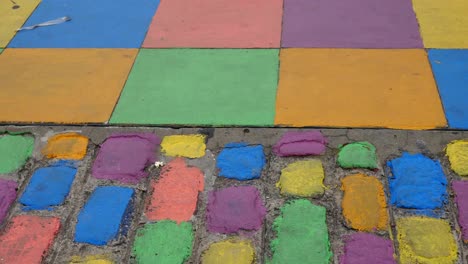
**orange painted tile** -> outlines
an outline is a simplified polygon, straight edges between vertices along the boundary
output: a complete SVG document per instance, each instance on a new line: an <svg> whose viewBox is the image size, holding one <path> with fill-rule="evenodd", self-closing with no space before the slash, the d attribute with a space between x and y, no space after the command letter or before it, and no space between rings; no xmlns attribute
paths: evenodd
<svg viewBox="0 0 468 264"><path fill-rule="evenodd" d="M20 215L11 219L11 221L4 232L0 236L0 263L5 264L16 264L20 263L37 264L41 263L42 259L45 255L52 244L55 237L60 227L60 219L51 217L44 217L25 215Z"/></svg>
<svg viewBox="0 0 468 264"><path fill-rule="evenodd" d="M306 126L361 127L382 127L408 129L425 129L443 127L447 125L439 95L425 51L417 49L394 49L390 50L360 49L282 49L280 56L280 67L279 86L277 95L275 125Z"/></svg>
<svg viewBox="0 0 468 264"><path fill-rule="evenodd" d="M0 120L4 122L45 122L68 123L100 123L108 120L120 94L137 53L137 49L5 49L0 58L0 78L1 82L0 97L0 105L9 111L0 111Z"/></svg>
<svg viewBox="0 0 468 264"><path fill-rule="evenodd" d="M64 133L55 135L49 139L47 145L42 151L43 155L49 158L80 160L83 159L86 154L88 142L88 138L84 136L77 133Z"/></svg>
<svg viewBox="0 0 468 264"><path fill-rule="evenodd" d="M280 47L283 0L235 0L171 0L161 2L152 22L143 46L148 48L157 47L185 47L250 48L257 47L262 48Z"/></svg>
<svg viewBox="0 0 468 264"><path fill-rule="evenodd" d="M362 231L384 230L387 228L388 218L388 213L386 207L386 201L382 183L376 178L371 176L367 176L363 174L357 174L353 175L349 175L342 179L342 189L344 192L342 203L343 214L350 227Z"/></svg>
<svg viewBox="0 0 468 264"><path fill-rule="evenodd" d="M204 187L204 176L202 171L195 167L188 167L183 158L176 158L167 164L163 169L160 177L157 181L153 180L151 184L153 191L150 201L145 214L149 220L161 220L166 219L175 221L179 223L190 219L195 211L199 192L203 191Z"/></svg>

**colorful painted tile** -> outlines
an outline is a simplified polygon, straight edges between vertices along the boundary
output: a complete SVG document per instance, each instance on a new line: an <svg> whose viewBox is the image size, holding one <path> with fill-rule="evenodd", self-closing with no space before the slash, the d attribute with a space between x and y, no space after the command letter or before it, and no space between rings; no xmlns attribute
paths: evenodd
<svg viewBox="0 0 468 264"><path fill-rule="evenodd" d="M458 247L454 237L449 223L443 220L425 217L410 217L398 219L396 225L398 235L397 237L399 245L400 261L402 263L416 263L439 264L448 264L455 263L458 258Z"/></svg>
<svg viewBox="0 0 468 264"><path fill-rule="evenodd" d="M276 95L278 63L278 49L217 49L144 49L140 52L111 119L111 123L128 124L173 124L196 125L272 125L274 117L274 107Z"/></svg>
<svg viewBox="0 0 468 264"><path fill-rule="evenodd" d="M18 201L23 205L23 210L53 210L55 206L62 205L68 195L75 177L77 170L72 164L68 164L64 161L61 161L47 167L37 169L33 174L24 192Z"/></svg>
<svg viewBox="0 0 468 264"><path fill-rule="evenodd" d="M0 120L7 122L42 122L69 123L99 123L106 122L110 116L131 68L137 52L137 49L5 49L0 58L0 78L2 82L2 88L0 92L3 107L10 110L0 112ZM17 76L28 76L23 78ZM63 1L53 1L59 3ZM83 1L73 1L81 3Z"/></svg>
<svg viewBox="0 0 468 264"><path fill-rule="evenodd" d="M280 44L283 0L261 0L257 1L243 0L232 1L228 0L197 0L193 1L177 0L162 1L154 18L145 40L143 47L150 48L160 47L169 48L179 47L218 48L278 48Z"/></svg>
<svg viewBox="0 0 468 264"><path fill-rule="evenodd" d="M285 0L282 37L282 47L344 48L421 48L422 44L415 15L410 0L396 0L392 1L380 0L355 0L351 1L329 0Z"/></svg>
<svg viewBox="0 0 468 264"><path fill-rule="evenodd" d="M416 13L420 28L425 48L468 48L468 27L465 26L468 24L468 16L466 15L468 11L468 2L463 0L440 1L436 0L412 0L414 9Z"/></svg>
<svg viewBox="0 0 468 264"><path fill-rule="evenodd" d="M326 221L326 209L321 206L313 205L309 200L294 200L284 205L281 209L281 215L275 219L273 226L276 236L270 243L273 254L272 258L266 261L267 264L302 263L305 264L328 263L330 262L332 255Z"/></svg>
<svg viewBox="0 0 468 264"><path fill-rule="evenodd" d="M378 168L376 150L375 146L368 142L356 142L344 145L345 146L340 147L340 150L338 154L337 161L340 167L345 168L365 168L374 169Z"/></svg>
<svg viewBox="0 0 468 264"><path fill-rule="evenodd" d="M178 224L167 220L158 222L147 224L137 231L137 233L133 247L133 254L136 258L137 263L184 263L192 255L193 239L192 223L184 222Z"/></svg>
<svg viewBox="0 0 468 264"><path fill-rule="evenodd" d="M80 134L70 132L72 133L64 133L55 135L48 139L47 145L42 149L42 154L46 157L50 159L54 158L59 159L75 160L79 160L83 159L86 154L87 150L88 142L88 138Z"/></svg>
<svg viewBox="0 0 468 264"><path fill-rule="evenodd" d="M206 136L204 135L196 134L194 135L173 135L164 137L161 143L161 149L164 154L168 156L175 156L193 158L200 158L204 156L206 148L205 140Z"/></svg>
<svg viewBox="0 0 468 264"><path fill-rule="evenodd" d="M263 147L262 145L252 145L250 146L246 143L230 143L225 145L225 146L218 156L216 162L216 166L219 170L219 176L232 179L241 180L248 180L260 178L263 168L266 164L266 160Z"/></svg>
<svg viewBox="0 0 468 264"><path fill-rule="evenodd" d="M79 256L72 256L72 258L69 264L113 264L115 263L106 256L100 255L90 255L88 256L83 256L85 257Z"/></svg>
<svg viewBox="0 0 468 264"><path fill-rule="evenodd" d="M391 170L391 175L388 176L390 192L390 204L394 205L401 208L418 209L435 209L443 207L447 200L447 180L439 161L430 159L422 154L411 154L404 152L401 157L391 160L387 164Z"/></svg>
<svg viewBox="0 0 468 264"><path fill-rule="evenodd" d="M325 176L323 166L321 161L316 159L311 159L309 160L303 160L292 163L282 170L281 173L280 179L276 185L279 188L282 195L288 195L306 197L310 197L322 195L325 189L323 182Z"/></svg>
<svg viewBox="0 0 468 264"><path fill-rule="evenodd" d="M117 238L121 234L125 235L127 227L126 226L132 211L132 199L134 195L133 188L113 186L100 186L95 189L86 203L80 211L78 216L75 230L74 241L78 243L85 243L93 245L105 245L110 241Z"/></svg>
<svg viewBox="0 0 468 264"><path fill-rule="evenodd" d="M31 155L34 147L34 138L28 135L12 134L6 133L8 134L0 134L0 174L5 173L9 173L13 172L17 170L25 164L27 160Z"/></svg>
<svg viewBox="0 0 468 264"><path fill-rule="evenodd" d="M0 25L0 48L6 47L7 45L14 36L16 34L16 30L21 27L26 20L38 5L41 0L15 0L14 2L10 1L0 4L0 17L2 18L2 22Z"/></svg>
<svg viewBox="0 0 468 264"><path fill-rule="evenodd" d="M320 131L316 130L317 131L303 131L305 132L296 131L286 132L281 138L273 147L273 152L278 156L284 157L287 156L299 156L316 155L320 155L324 153L326 149L327 140Z"/></svg>
<svg viewBox="0 0 468 264"><path fill-rule="evenodd" d="M146 177L148 174L145 170L147 166L155 162L156 147L160 143L160 139L155 134L149 133L139 133L135 134L116 134L107 138L101 146L93 165L92 170L92 174L95 178L119 181L123 183L138 183L141 179Z"/></svg>
<svg viewBox="0 0 468 264"><path fill-rule="evenodd" d="M204 191L204 174L199 168L187 166L186 162L181 158L176 158L163 167L158 180L151 180L152 194L148 206L145 213L146 217L150 220L162 220L166 219L175 221L179 223L190 220L196 209L199 192Z"/></svg>
<svg viewBox="0 0 468 264"><path fill-rule="evenodd" d="M458 222L461 228L462 232L462 237L465 243L468 243L468 181L452 181L452 188L455 193L455 201L457 205L458 213Z"/></svg>
<svg viewBox="0 0 468 264"><path fill-rule="evenodd" d="M446 155L448 156L450 163L451 169L461 176L468 176L468 140L457 140L450 142L447 146L446 151Z"/></svg>
<svg viewBox="0 0 468 264"><path fill-rule="evenodd" d="M17 191L18 185L15 181L2 179L0 177L0 225L2 224L7 215L11 205L12 205L16 198Z"/></svg>
<svg viewBox="0 0 468 264"><path fill-rule="evenodd" d="M275 124L299 127L307 126L358 127L381 127L407 129L425 129L447 126L443 109L426 54L424 50L405 49L401 50L383 49L379 50L371 49L283 49L280 55L281 65L277 98Z"/></svg>
<svg viewBox="0 0 468 264"><path fill-rule="evenodd" d="M362 231L367 231L386 230L388 226L388 215L384 190L381 182L377 178L361 174L355 174L344 177L341 181L342 183L342 189L344 193L342 204L343 215L350 227Z"/></svg>
<svg viewBox="0 0 468 264"><path fill-rule="evenodd" d="M449 126L450 128L468 129L468 111L466 108L466 103L468 99L468 90L464 88L468 82L468 50L446 50L432 49L428 51L429 57L437 84ZM468 46L468 36L467 38L467 48ZM468 4L466 9L468 12Z"/></svg>
<svg viewBox="0 0 468 264"><path fill-rule="evenodd" d="M376 263L383 264L395 264L397 263L393 256L394 252L393 244L391 240L376 235L365 233L354 233L344 238L345 243L343 255L340 258L340 264L372 264Z"/></svg>
<svg viewBox="0 0 468 264"><path fill-rule="evenodd" d="M235 233L241 230L250 231L255 231L261 229L266 213L266 209L258 189L252 186L242 186L240 187L230 187L210 192L208 195L208 203L206 211L207 229L211 232L215 232L227 234Z"/></svg>
<svg viewBox="0 0 468 264"><path fill-rule="evenodd" d="M129 0L101 0L99 1L87 0L76 1L72 0L63 0L59 1L51 0L42 0L42 2L25 23L25 26L31 26L36 24L66 16L70 17L71 21L52 26L36 28L37 29L18 32L9 45L9 47L22 48L140 48L150 23L159 3L159 0L144 0L136 2Z"/></svg>
<svg viewBox="0 0 468 264"><path fill-rule="evenodd" d="M217 242L211 244L207 250L203 252L201 263L204 264L217 264L221 263L226 264L253 264L255 257L255 251L252 245L251 241L235 238L231 238L229 239Z"/></svg>
<svg viewBox="0 0 468 264"><path fill-rule="evenodd" d="M21 263L36 264L40 264L52 245L61 225L59 218L51 217L46 217L27 215L20 215L12 218L5 231L0 236L0 259L2 263L9 264Z"/></svg>

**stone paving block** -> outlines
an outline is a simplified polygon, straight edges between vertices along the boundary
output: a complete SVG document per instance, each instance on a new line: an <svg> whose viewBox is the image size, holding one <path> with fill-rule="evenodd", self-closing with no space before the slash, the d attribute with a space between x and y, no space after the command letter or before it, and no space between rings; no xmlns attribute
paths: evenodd
<svg viewBox="0 0 468 264"><path fill-rule="evenodd" d="M162 1L147 34L143 47L148 48L172 48L176 47L187 48L197 47L204 48L279 48L280 44L283 0L259 0L255 1L245 0L232 1L228 0L195 0L189 1L177 0Z"/></svg>
<svg viewBox="0 0 468 264"><path fill-rule="evenodd" d="M21 27L40 2L40 0L16 0L13 2L5 3L0 6L0 17L2 18L2 22L0 25L0 48L6 47L7 45L14 36L16 34L16 30Z"/></svg>
<svg viewBox="0 0 468 264"><path fill-rule="evenodd" d="M192 158L200 158L204 156L206 148L205 140L206 136L199 134L195 134L193 135L173 135L164 137L161 143L161 150L165 155L170 156L174 156Z"/></svg>
<svg viewBox="0 0 468 264"><path fill-rule="evenodd" d="M188 222L183 222L179 224L172 221L165 220L159 222L146 224L138 230L133 247L133 254L136 259L136 263L143 264L159 263L178 264L183 264L189 258L192 253L193 243L193 237L192 224Z"/></svg>
<svg viewBox="0 0 468 264"><path fill-rule="evenodd" d="M323 181L325 176L323 166L321 161L317 159L311 159L307 160L301 160L290 164L281 171L280 179L276 185L279 188L282 195L286 195L306 197L318 196L323 194L325 188Z"/></svg>
<svg viewBox="0 0 468 264"><path fill-rule="evenodd" d="M263 169L266 163L266 159L265 157L263 145L249 145L246 143L230 143L225 145L223 149L217 157L216 166L219 170L219 176L232 179L243 180L248 180L260 178Z"/></svg>
<svg viewBox="0 0 468 264"><path fill-rule="evenodd" d="M70 264L114 264L114 262L106 257L107 256L94 255L90 255L92 256L83 256L85 257L79 256L73 256L71 262L70 260Z"/></svg>
<svg viewBox="0 0 468 264"><path fill-rule="evenodd" d="M468 2L463 0L453 0L446 2L435 0L412 0L414 9L418 20L423 41L426 48L438 48L442 49L455 48L468 48L468 29L466 26L468 23L468 16L466 15L468 11Z"/></svg>
<svg viewBox="0 0 468 264"><path fill-rule="evenodd" d="M77 171L75 166L66 161L60 161L47 167L37 169L33 174L24 192L18 201L23 205L23 210L53 210L55 206L59 206L63 204L69 193Z"/></svg>
<svg viewBox="0 0 468 264"><path fill-rule="evenodd" d="M92 174L95 178L113 180L119 181L123 183L137 183L143 178L147 176L147 172L145 172L145 168L156 161L156 148L160 141L159 137L151 133L140 133L138 134L128 134L114 135L107 138L101 146L92 168Z"/></svg>
<svg viewBox="0 0 468 264"><path fill-rule="evenodd" d="M454 237L449 223L443 220L425 217L412 216L414 217L409 217L398 219L396 223L397 233L398 233L397 237L399 245L400 261L402 263L416 263L439 264L444 264L455 263L458 258L458 247Z"/></svg>
<svg viewBox="0 0 468 264"><path fill-rule="evenodd" d="M236 238L232 238L214 243L203 253L201 264L217 264L221 263L226 264L253 264L255 257L255 251L252 245L252 243L248 240Z"/></svg>
<svg viewBox="0 0 468 264"><path fill-rule="evenodd" d="M274 220L273 228L276 233L276 238L270 244L273 254L273 258L266 261L267 264L300 263L309 264L324 263L329 263L331 259L332 255L326 221L326 211L325 207L313 205L309 200L293 200L286 204L281 209L281 215Z"/></svg>
<svg viewBox="0 0 468 264"><path fill-rule="evenodd" d="M187 125L273 125L274 111L278 74L278 49L141 49L139 54L110 121L113 124L159 124L172 125L176 124Z"/></svg>
<svg viewBox="0 0 468 264"><path fill-rule="evenodd" d="M75 233L74 241L80 243L86 243L94 245L105 245L110 241L117 238L120 235L124 235L127 231L125 226L132 212L132 199L134 194L134 190L126 187L108 186L101 186L96 188L80 212L78 216Z"/></svg>
<svg viewBox="0 0 468 264"><path fill-rule="evenodd" d="M447 180L439 161L430 159L422 154L411 154L404 152L401 157L388 161L387 165L391 168L391 174L388 179L390 191L390 204L400 208L419 209L429 209L431 210L443 207L447 201Z"/></svg>
<svg viewBox="0 0 468 264"><path fill-rule="evenodd" d="M318 155L322 154L326 151L327 140L320 131L306 131L302 132L298 131L292 131L290 132L286 132L281 138L273 147L273 152L278 156L297 156Z"/></svg>
<svg viewBox="0 0 468 264"><path fill-rule="evenodd" d="M13 172L17 170L24 165L27 160L31 155L34 147L34 138L30 136L25 135L7 134L0 134L0 174Z"/></svg>
<svg viewBox="0 0 468 264"><path fill-rule="evenodd" d="M395 264L397 263L394 257L394 248L391 240L371 234L363 233L355 233L344 238L345 243L343 255L340 258L340 264L373 264L377 263L382 264Z"/></svg>
<svg viewBox="0 0 468 264"><path fill-rule="evenodd" d="M468 81L468 50L450 50L430 49L428 53L429 58L444 108L449 127L460 129L468 129L468 111L466 108L466 102L468 98L468 92L465 88ZM467 48L468 46L468 36L467 38Z"/></svg>
<svg viewBox="0 0 468 264"><path fill-rule="evenodd" d="M152 189L152 193L149 204L146 210L145 214L148 219L153 221L166 219L175 221L179 223L190 220L196 209L199 192L204 191L204 174L199 168L188 166L183 158L176 158L163 167L158 180L152 180L151 185Z"/></svg>
<svg viewBox="0 0 468 264"><path fill-rule="evenodd" d="M454 140L447 145L446 150L446 154L450 160L451 169L461 176L468 176L468 140Z"/></svg>
<svg viewBox="0 0 468 264"><path fill-rule="evenodd" d="M97 2L90 0L75 1L73 0L63 0L59 1L51 0L42 0L42 2L25 23L25 26L30 26L50 20L62 17L66 15L70 17L71 21L52 27L41 27L30 31L18 32L11 42L7 47L22 48L140 48L152 18L159 4L159 0L144 0L137 3L127 0L102 0Z"/></svg>
<svg viewBox="0 0 468 264"><path fill-rule="evenodd" d="M25 215L20 215L11 219L11 221L0 236L0 262L6 264L16 264L21 263L36 264L40 264L43 258L47 253L52 243L60 228L60 219L53 217L45 217Z"/></svg>
<svg viewBox="0 0 468 264"><path fill-rule="evenodd" d="M404 129L427 129L439 127L446 127L447 124L439 95L427 57L426 51L422 49L282 49L280 53L280 61L279 80L276 104L275 125L293 127L313 126L318 127L380 127ZM345 5L355 3L352 1L347 1ZM338 71L340 78L335 78Z"/></svg>
<svg viewBox="0 0 468 264"><path fill-rule="evenodd" d="M261 228L265 218L266 210L263 200L258 189L252 186L241 186L239 187L230 187L209 192L208 197L208 203L206 211L206 221L207 229L211 232L215 232L227 234L235 233L243 230L246 231L255 231Z"/></svg>
<svg viewBox="0 0 468 264"><path fill-rule="evenodd" d="M86 154L87 150L88 142L88 137L84 136L77 133L69 132L71 133L64 133L55 135L48 139L47 145L42 149L42 154L46 157L50 159L54 158L59 159L75 160L79 160L83 159Z"/></svg>
<svg viewBox="0 0 468 264"><path fill-rule="evenodd" d="M384 190L381 182L375 177L362 174L355 174L344 177L341 181L344 194L342 201L342 206L343 214L347 222L350 227L362 231L369 231L386 230L388 227L388 215Z"/></svg>
<svg viewBox="0 0 468 264"><path fill-rule="evenodd" d="M16 198L18 184L15 181L2 179L0 177L0 225L2 224L8 213L10 206L12 205Z"/></svg>
<svg viewBox="0 0 468 264"><path fill-rule="evenodd" d="M8 48L0 56L0 80L2 80L2 89L0 89L0 98L2 98L2 105L10 110L0 112L0 118L3 122L64 123L70 124L83 123L103 123L108 121L130 71L138 50L134 49L12 49ZM45 27L55 31L64 25ZM98 7L92 3L86 7L94 6L93 10ZM51 2L62 3L62 1L47 0ZM80 4L85 1L72 1ZM29 78L16 78L23 75ZM53 17L44 19L46 20L57 18ZM77 17L72 21L78 21ZM65 15L61 13L59 17Z"/></svg>
<svg viewBox="0 0 468 264"><path fill-rule="evenodd" d="M327 48L421 48L422 44L417 21L410 0L395 0L391 1L381 0L356 0L352 1L328 0L284 0L284 7L282 42L282 47Z"/></svg>
<svg viewBox="0 0 468 264"><path fill-rule="evenodd" d="M457 206L458 212L458 223L461 228L462 238L466 244L468 241L468 182L464 181L452 181L452 188L455 193L455 201Z"/></svg>
<svg viewBox="0 0 468 264"><path fill-rule="evenodd" d="M337 158L337 162L340 167L345 168L363 168L374 169L378 168L376 150L375 146L368 142L355 142L353 143L347 144L341 147Z"/></svg>

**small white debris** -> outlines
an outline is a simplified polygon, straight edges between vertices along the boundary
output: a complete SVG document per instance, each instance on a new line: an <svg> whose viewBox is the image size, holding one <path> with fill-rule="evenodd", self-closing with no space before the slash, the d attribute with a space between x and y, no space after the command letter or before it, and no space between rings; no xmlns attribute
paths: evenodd
<svg viewBox="0 0 468 264"><path fill-rule="evenodd" d="M154 164L154 166L158 168L164 166L165 165L164 162L160 161L156 161Z"/></svg>

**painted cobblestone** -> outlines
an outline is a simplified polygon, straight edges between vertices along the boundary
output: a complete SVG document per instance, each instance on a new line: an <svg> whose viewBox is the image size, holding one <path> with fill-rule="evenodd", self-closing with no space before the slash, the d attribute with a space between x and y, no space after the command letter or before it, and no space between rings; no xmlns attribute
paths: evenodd
<svg viewBox="0 0 468 264"><path fill-rule="evenodd" d="M84 263L99 264L122 263L256 263L413 263L464 263L468 247L466 243L466 184L461 175L450 169L453 163L443 150L452 140L464 140L468 136L435 132L424 139L428 141L439 133L446 136L435 148L427 149L417 137L407 136L407 141L388 152L393 147L374 139L384 132L371 132L361 135L341 131L323 130L329 144L320 156L310 153L304 156L281 156L274 152L273 147L285 133L272 133L267 141L263 132L256 137L256 129L231 136L232 128L215 132L206 138L205 155L201 158L176 157L162 151L149 141L129 150L131 156L139 149L153 153L138 161L133 170L146 175L137 181L126 182L92 176L93 167L108 142L109 135L136 134L167 136L181 132L161 129L115 129L111 131L99 127L106 132L98 136L84 129L80 134L89 139L83 159L58 160L43 154L43 150L57 133L32 132L30 137L41 138L26 164L18 169L18 174L0 174L3 198L0 203L4 217L0 230L0 263ZM244 141L248 147L255 146L264 163L258 178L244 179L220 177L219 157L225 149L225 144L231 141ZM341 168L337 162L341 144L371 140L379 152L377 171L364 168ZM401 207L391 201L395 192L393 183L397 185L397 195L410 201L424 191L437 199L419 199L417 206ZM301 166L297 171L293 167L298 164L307 164L311 161L321 166L320 177L309 187L307 175L317 172L316 166ZM125 155L117 154L101 161L101 165L117 168L118 160L126 160ZM233 158L224 160L224 166L234 159L232 171L249 171L251 163L244 164ZM420 215L420 208L443 210L442 218L435 218L430 214ZM74 171L74 176L53 171L57 168ZM398 194L410 186L415 194ZM283 178L287 174L292 182L302 182L292 186ZM196 135L200 130L188 129L187 135ZM405 147L414 154L400 154ZM281 171L287 168L293 168L290 174ZM148 163L148 158L159 163L155 165ZM291 186L288 193L281 190ZM339 133L346 133L348 137L341 137ZM276 186L279 180L281 189Z"/></svg>

